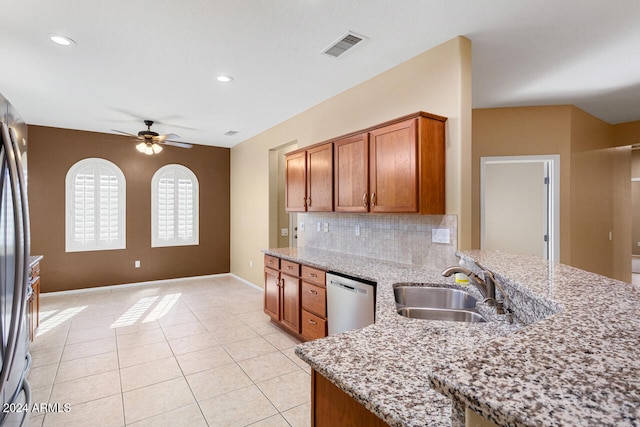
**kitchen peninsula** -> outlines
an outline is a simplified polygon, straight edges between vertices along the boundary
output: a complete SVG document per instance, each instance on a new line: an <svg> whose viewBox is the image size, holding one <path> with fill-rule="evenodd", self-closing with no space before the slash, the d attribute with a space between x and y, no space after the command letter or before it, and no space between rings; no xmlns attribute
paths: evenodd
<svg viewBox="0 0 640 427"><path fill-rule="evenodd" d="M302 344L295 350L314 370L387 423L395 426L444 425L463 426L467 408L501 425L518 426L556 425L638 425L640 418L640 382L636 373L640 371L640 319L634 314L640 304L640 290L635 286L573 268L528 257L481 251L463 252L466 261L476 260L494 273L512 299L516 315L523 322L511 325L505 322L465 323L407 319L397 314L393 294L393 283L403 283L454 286L453 280L441 277L438 269L389 262L308 248L292 249L265 250L270 255L377 281L376 323L365 328Z"/></svg>

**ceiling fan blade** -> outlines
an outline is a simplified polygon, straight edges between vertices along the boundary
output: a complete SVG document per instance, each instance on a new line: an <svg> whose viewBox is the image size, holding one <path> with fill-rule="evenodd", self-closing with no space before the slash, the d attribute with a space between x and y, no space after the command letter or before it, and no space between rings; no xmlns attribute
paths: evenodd
<svg viewBox="0 0 640 427"><path fill-rule="evenodd" d="M137 135L122 131L119 130L111 129L111 131L115 132L129 136L136 138L139 138L139 136Z"/></svg>
<svg viewBox="0 0 640 427"><path fill-rule="evenodd" d="M160 141L168 140L172 140L179 139L180 137L180 136L176 134L170 133L171 134L166 134L160 135L156 138Z"/></svg>
<svg viewBox="0 0 640 427"><path fill-rule="evenodd" d="M192 144L177 141L169 140L160 141L161 144L167 145L174 146L182 148L192 148Z"/></svg>

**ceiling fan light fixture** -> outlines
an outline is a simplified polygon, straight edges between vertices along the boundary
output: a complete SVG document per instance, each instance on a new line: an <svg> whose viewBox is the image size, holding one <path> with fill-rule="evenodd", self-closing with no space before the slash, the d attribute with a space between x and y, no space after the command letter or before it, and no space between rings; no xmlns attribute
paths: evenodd
<svg viewBox="0 0 640 427"><path fill-rule="evenodd" d="M156 143L153 143L151 148L155 154L160 153L163 149L164 148L160 145Z"/></svg>
<svg viewBox="0 0 640 427"><path fill-rule="evenodd" d="M147 147L145 143L143 142L141 142L137 144L136 147L137 150L142 153L145 153L146 147Z"/></svg>
<svg viewBox="0 0 640 427"><path fill-rule="evenodd" d="M154 153L153 148L152 150L151 144L147 144L145 149L144 154L149 155L153 155Z"/></svg>

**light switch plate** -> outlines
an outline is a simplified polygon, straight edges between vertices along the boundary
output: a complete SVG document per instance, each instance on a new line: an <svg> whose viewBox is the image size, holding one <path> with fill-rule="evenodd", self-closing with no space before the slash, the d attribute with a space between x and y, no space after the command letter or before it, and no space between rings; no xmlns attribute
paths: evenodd
<svg viewBox="0 0 640 427"><path fill-rule="evenodd" d="M446 228L438 229L433 228L435 229L432 229L432 242L435 243L440 243L449 244L450 242L450 229Z"/></svg>
<svg viewBox="0 0 640 427"><path fill-rule="evenodd" d="M284 237L288 236L289 235L289 231L288 228L281 228L281 236Z"/></svg>

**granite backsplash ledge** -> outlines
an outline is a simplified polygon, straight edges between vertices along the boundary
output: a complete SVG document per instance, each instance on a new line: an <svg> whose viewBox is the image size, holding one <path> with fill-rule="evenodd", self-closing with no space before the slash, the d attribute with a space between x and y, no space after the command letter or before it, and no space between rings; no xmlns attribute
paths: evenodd
<svg viewBox="0 0 640 427"><path fill-rule="evenodd" d="M298 247L306 247L344 253L407 264L430 266L437 268L443 268L449 265L457 264L458 260L455 254L457 247L457 215L394 215L334 213L298 213L298 224L304 223L304 230L298 229ZM434 229L437 235L444 237L445 243L434 243Z"/></svg>

